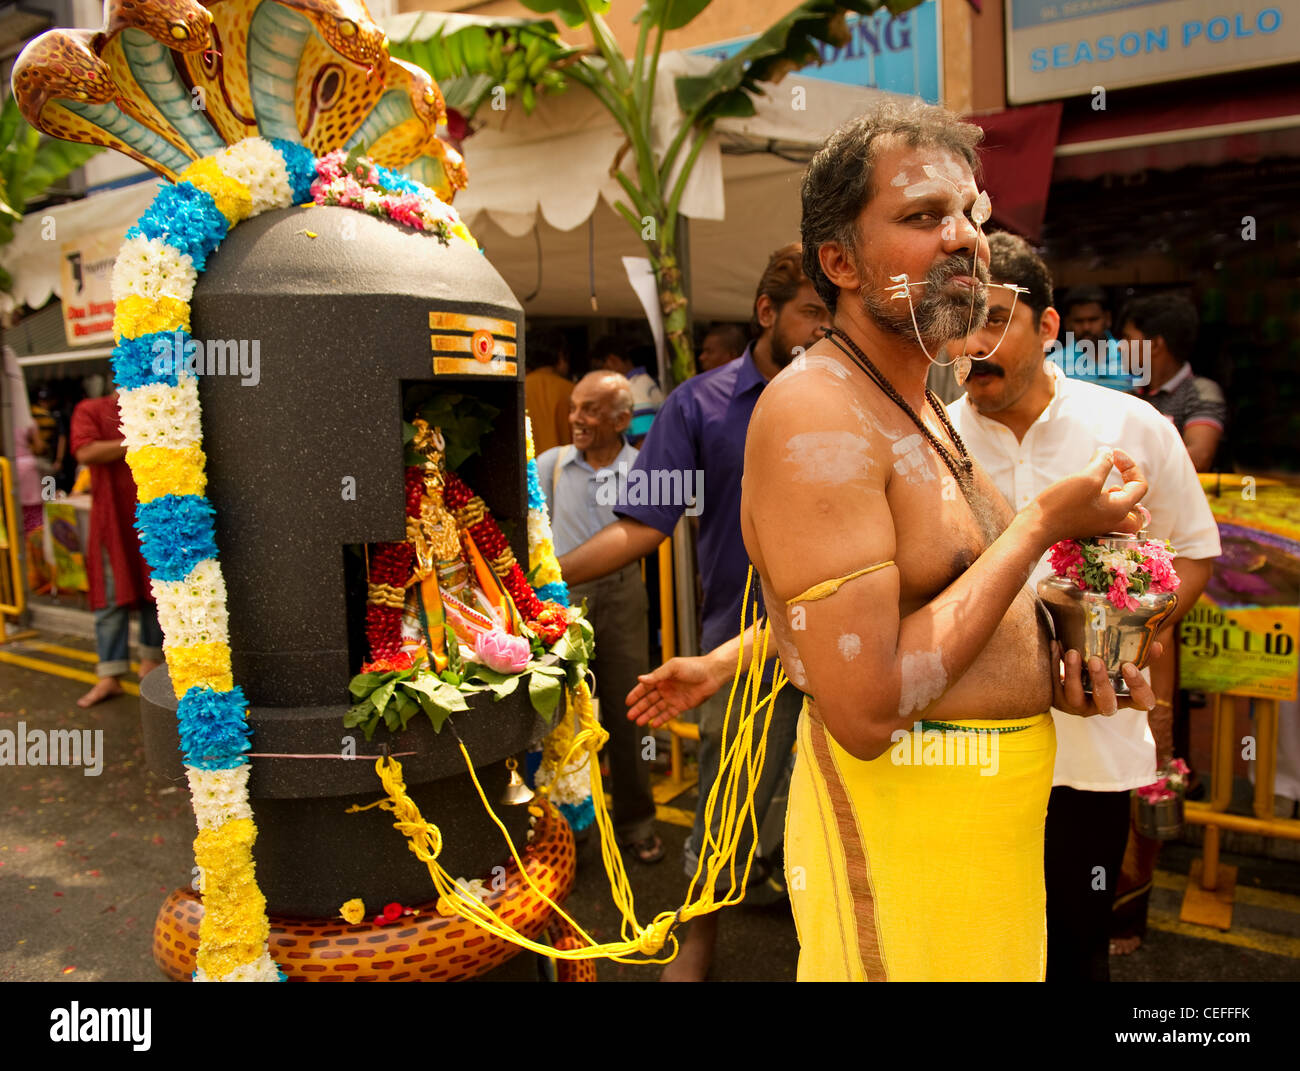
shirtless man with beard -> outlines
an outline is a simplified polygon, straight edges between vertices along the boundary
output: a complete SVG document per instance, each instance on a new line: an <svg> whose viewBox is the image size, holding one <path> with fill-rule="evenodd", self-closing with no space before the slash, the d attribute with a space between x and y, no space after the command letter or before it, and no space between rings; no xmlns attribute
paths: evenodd
<svg viewBox="0 0 1300 1071"><path fill-rule="evenodd" d="M1085 716L1115 713L1116 695L1095 661L1093 698L1084 694L1078 653L1058 651L1038 600L1025 585L1034 566L1053 542L1139 527L1133 511L1147 488L1140 470L1122 451L1098 451L1084 471L1052 485L1015 516L924 392L928 355L985 320L988 251L977 221L984 216L974 172L979 131L939 108L886 106L842 126L813 159L802 187L805 272L833 313L832 331L772 381L756 407L748 432L741 512L743 539L759 577L782 665L804 698L787 822L786 872L800 941L799 979L1041 980L1045 961L1043 830L1056 746L1050 707ZM1155 699L1134 666L1123 667L1135 706L1150 707ZM911 281L915 316L890 291L901 273ZM1102 490L1114 466L1123 486Z"/></svg>

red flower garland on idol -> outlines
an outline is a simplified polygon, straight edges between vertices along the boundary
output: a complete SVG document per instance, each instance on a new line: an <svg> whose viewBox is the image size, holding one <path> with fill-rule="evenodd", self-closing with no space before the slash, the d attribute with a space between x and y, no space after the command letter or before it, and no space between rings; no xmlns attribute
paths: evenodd
<svg viewBox="0 0 1300 1071"><path fill-rule="evenodd" d="M481 499L454 473L447 472L444 486L444 502L462 527L466 528L493 571L500 579L525 621L531 622L541 617L545 608L536 595L510 549L508 542Z"/></svg>
<svg viewBox="0 0 1300 1071"><path fill-rule="evenodd" d="M406 585L411 576L414 558L414 547L403 541L377 544L370 558L367 595L366 632L372 664L391 662L401 652L401 627ZM422 476L419 467L408 467L405 472L405 513L408 518L417 517L422 493Z"/></svg>

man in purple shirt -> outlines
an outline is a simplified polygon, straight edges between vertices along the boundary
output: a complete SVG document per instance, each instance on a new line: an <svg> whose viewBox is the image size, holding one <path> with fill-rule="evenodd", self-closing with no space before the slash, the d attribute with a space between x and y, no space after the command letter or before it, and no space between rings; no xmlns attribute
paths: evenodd
<svg viewBox="0 0 1300 1071"><path fill-rule="evenodd" d="M817 340L820 327L830 322L828 309L802 271L802 246L793 243L774 252L758 284L750 333L756 337L741 358L689 380L671 393L659 411L613 510L620 519L559 559L566 580L573 586L608 574L654 551L689 508L699 516L698 558L704 591L701 644L706 651L738 634L749 562L740 531L740 505L745 439L752 412L765 385L799 353ZM755 813L760 823L783 773L794 741L801 694L787 687L774 705L765 763L754 793ZM722 752L721 730L726 696L700 708L699 799L693 832L686 845L686 873L693 876L704 835L704 809ZM708 914L691 923L677 959L665 969L663 980L704 980L710 965L717 932L717 913ZM743 835L737 856L742 859L750 848ZM695 500L696 490L707 487L707 499Z"/></svg>

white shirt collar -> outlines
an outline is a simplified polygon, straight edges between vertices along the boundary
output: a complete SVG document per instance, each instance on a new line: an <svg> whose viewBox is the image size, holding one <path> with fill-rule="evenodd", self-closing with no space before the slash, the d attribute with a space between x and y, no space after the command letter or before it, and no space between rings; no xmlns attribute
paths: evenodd
<svg viewBox="0 0 1300 1071"><path fill-rule="evenodd" d="M1151 393L1156 394L1174 391L1183 381L1191 377L1192 373L1190 362L1185 362L1177 373Z"/></svg>
<svg viewBox="0 0 1300 1071"><path fill-rule="evenodd" d="M1056 416L1064 400L1065 391L1062 387L1069 382L1068 378L1055 362L1045 359L1046 369L1052 381L1052 397L1039 415L1030 426L1031 428ZM981 413L971 401L968 393L963 395L962 401L974 419L985 424L989 429L1002 428L1010 432L1009 428L1003 423Z"/></svg>

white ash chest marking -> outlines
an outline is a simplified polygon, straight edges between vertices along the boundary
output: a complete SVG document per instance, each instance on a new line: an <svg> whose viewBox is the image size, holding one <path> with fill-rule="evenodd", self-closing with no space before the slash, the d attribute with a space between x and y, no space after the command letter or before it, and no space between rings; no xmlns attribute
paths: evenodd
<svg viewBox="0 0 1300 1071"><path fill-rule="evenodd" d="M808 482L830 484L842 484L863 478L874 463L870 455L870 445L867 439L846 431L816 431L796 434L787 441L784 461L795 466L798 478Z"/></svg>

